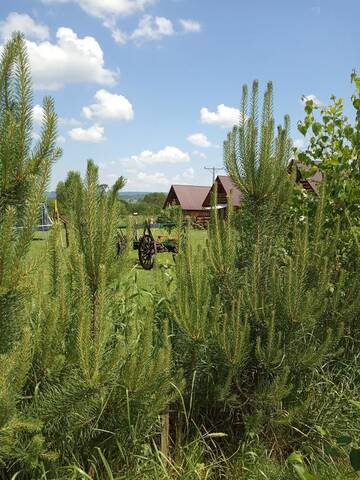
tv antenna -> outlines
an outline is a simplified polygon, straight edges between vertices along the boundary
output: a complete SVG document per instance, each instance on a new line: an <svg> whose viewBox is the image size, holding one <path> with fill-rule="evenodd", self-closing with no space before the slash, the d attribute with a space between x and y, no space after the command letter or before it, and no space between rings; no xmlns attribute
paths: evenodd
<svg viewBox="0 0 360 480"><path fill-rule="evenodd" d="M217 171L221 171L225 169L222 167L218 167L212 166L214 167L204 167L205 170L209 170L212 171L212 175L213 179L212 178L212 183L214 183L216 174Z"/></svg>

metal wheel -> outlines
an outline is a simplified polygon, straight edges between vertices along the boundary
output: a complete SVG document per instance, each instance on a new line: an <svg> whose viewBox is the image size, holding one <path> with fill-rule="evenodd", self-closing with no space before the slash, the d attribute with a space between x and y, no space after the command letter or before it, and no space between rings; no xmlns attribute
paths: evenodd
<svg viewBox="0 0 360 480"><path fill-rule="evenodd" d="M150 235L146 234L141 237L139 244L138 251L138 255L139 261L142 267L146 270L152 270L154 263L155 252L156 253L155 243L153 239Z"/></svg>

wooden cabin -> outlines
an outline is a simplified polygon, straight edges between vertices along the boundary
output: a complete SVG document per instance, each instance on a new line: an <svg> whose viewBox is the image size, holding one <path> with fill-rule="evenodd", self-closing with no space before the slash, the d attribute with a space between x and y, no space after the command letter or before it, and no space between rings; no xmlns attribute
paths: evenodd
<svg viewBox="0 0 360 480"><path fill-rule="evenodd" d="M203 206L205 209L210 210L211 208L212 196L217 188L217 209L221 210L226 216L226 210L228 206L229 199L231 199L232 206L236 209L240 207L242 196L241 192L234 184L229 176L217 176L216 180L204 199Z"/></svg>
<svg viewBox="0 0 360 480"><path fill-rule="evenodd" d="M239 208L241 203L242 197L241 191L236 187L229 176L217 176L216 180L206 196L203 205L204 208L209 210L211 209L212 195L217 187L217 204L216 208L224 215L226 215L226 210L228 206L229 198L231 198L231 202L235 210ZM306 167L302 165L296 165L296 170L295 181L303 186L304 189L313 193L318 194L318 185L323 181L323 174L318 170L311 176L306 179L302 172L306 170ZM294 162L290 162L288 171L290 175L294 166Z"/></svg>
<svg viewBox="0 0 360 480"><path fill-rule="evenodd" d="M318 186L323 180L323 175L321 171L317 170L312 176L305 178L303 173L310 168L302 164L297 164L292 160L288 166L289 175L293 170L295 166L295 181L303 186L304 189L313 193L318 194Z"/></svg>
<svg viewBox="0 0 360 480"><path fill-rule="evenodd" d="M212 196L217 188L217 203L216 208L219 212L221 216L226 216L229 200L230 198L232 206L235 210L239 208L243 197L241 191L238 189L229 176L222 175L216 177L214 184L210 187L206 186L178 185L172 185L167 197L163 208L173 205L180 206L185 217L190 217L194 220L200 223L206 223L210 216L210 211L212 207ZM315 174L306 179L302 172L307 169L301 165L295 165L296 170L295 181L303 186L306 190L316 194L318 193L318 184L322 182L323 177L319 169ZM288 170L289 174L293 171L294 166L294 162L290 162Z"/></svg>
<svg viewBox="0 0 360 480"><path fill-rule="evenodd" d="M177 185L172 185L169 192L163 207L164 208L175 205L180 206L183 212L184 217L189 217L196 221L201 221L204 219L209 218L209 210L203 207L203 203L210 189L209 186L178 185Z"/></svg>

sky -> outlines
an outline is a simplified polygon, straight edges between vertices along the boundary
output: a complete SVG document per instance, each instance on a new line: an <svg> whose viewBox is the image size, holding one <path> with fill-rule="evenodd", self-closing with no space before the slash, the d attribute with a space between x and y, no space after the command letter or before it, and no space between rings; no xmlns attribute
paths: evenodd
<svg viewBox="0 0 360 480"><path fill-rule="evenodd" d="M15 30L24 32L26 38L34 85L34 142L38 136L42 115L41 103L45 95L51 95L55 100L59 121L58 144L63 148L63 156L54 167L50 188L55 190L57 182L64 179L69 170L85 171L87 159L92 158L98 165L101 182L111 185L120 174L127 178L126 191L167 191L172 183L182 184L211 185L212 173L203 167L223 167L222 145L228 131L238 118L242 86L258 78L262 92L268 80L274 83L274 111L277 124L281 123L285 114L290 114L294 144L300 148L305 143L295 126L303 116L302 96L312 96L316 102L327 104L332 94L343 97L350 114L350 97L353 90L349 79L353 68L360 70L360 47L358 31L360 12L359 0L184 0L0 0L0 48Z"/></svg>

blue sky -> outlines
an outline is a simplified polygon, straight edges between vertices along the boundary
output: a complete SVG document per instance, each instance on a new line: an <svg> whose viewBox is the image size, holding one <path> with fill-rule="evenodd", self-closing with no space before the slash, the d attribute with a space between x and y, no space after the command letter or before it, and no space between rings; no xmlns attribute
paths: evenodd
<svg viewBox="0 0 360 480"><path fill-rule="evenodd" d="M212 175L203 166L222 166L222 143L237 111L240 101L242 84L258 79L262 88L270 78L274 83L276 119L279 123L286 112L291 116L293 138L300 145L301 136L296 130L296 122L303 117L301 95L313 95L325 104L333 93L349 101L352 90L350 79L351 70L360 66L359 30L360 2L356 0L251 0L11 0L0 3L0 44L6 40L14 29L22 30L27 38L35 88L34 105L34 120L41 120L41 102L44 95L53 95L60 120L59 142L65 153L54 169L51 188L71 169L83 171L89 157L100 166L101 181L110 185L119 174L128 178L126 190L145 191L167 191L171 183L210 184ZM39 125L35 122L35 137Z"/></svg>

